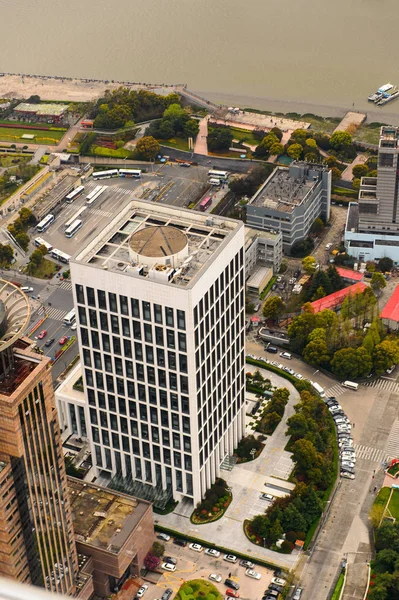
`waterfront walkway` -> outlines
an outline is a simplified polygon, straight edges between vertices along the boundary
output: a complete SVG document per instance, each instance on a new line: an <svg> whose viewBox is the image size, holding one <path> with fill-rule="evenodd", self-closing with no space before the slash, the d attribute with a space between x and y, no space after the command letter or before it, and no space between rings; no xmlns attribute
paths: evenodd
<svg viewBox="0 0 399 600"><path fill-rule="evenodd" d="M355 112L349 111L345 115L335 129L334 132L339 131L348 131L351 133L350 129L352 128L357 129L366 119L367 115L359 112Z"/></svg>

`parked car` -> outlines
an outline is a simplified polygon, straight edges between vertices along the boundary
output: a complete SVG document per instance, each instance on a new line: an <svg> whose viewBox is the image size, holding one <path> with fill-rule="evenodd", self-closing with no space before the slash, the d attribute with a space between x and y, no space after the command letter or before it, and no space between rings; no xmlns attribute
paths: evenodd
<svg viewBox="0 0 399 600"><path fill-rule="evenodd" d="M176 570L176 566L174 564L166 562L164 562L163 564L162 562L161 568L164 570L173 572Z"/></svg>
<svg viewBox="0 0 399 600"><path fill-rule="evenodd" d="M342 470L340 474L342 478L345 478L353 480L355 479L355 475L351 473L343 471Z"/></svg>
<svg viewBox="0 0 399 600"><path fill-rule="evenodd" d="M290 360L292 359L292 355L290 353L286 352L281 352L280 355L280 357Z"/></svg>
<svg viewBox="0 0 399 600"><path fill-rule="evenodd" d="M172 594L173 594L173 590L171 588L167 588L163 593L161 597L161 600L169 600Z"/></svg>
<svg viewBox="0 0 399 600"><path fill-rule="evenodd" d="M138 590L136 594L137 599L138 598L142 598L145 593L148 589L149 586L147 584L143 584Z"/></svg>
<svg viewBox="0 0 399 600"><path fill-rule="evenodd" d="M47 334L47 330L42 330L38 335L38 339L43 339Z"/></svg>
<svg viewBox="0 0 399 600"><path fill-rule="evenodd" d="M187 545L187 541L181 538L175 538L173 542L173 543L182 547L186 547Z"/></svg>
<svg viewBox="0 0 399 600"><path fill-rule="evenodd" d="M341 464L341 471L350 473L355 474L355 471L354 467L346 467Z"/></svg>
<svg viewBox="0 0 399 600"><path fill-rule="evenodd" d="M261 574L258 572L252 569L247 568L245 572L245 575L253 579L259 580L261 578Z"/></svg>
<svg viewBox="0 0 399 600"><path fill-rule="evenodd" d="M279 577L274 577L271 579L271 583L284 587L286 584L286 580Z"/></svg>
<svg viewBox="0 0 399 600"><path fill-rule="evenodd" d="M66 341L67 343L68 337L66 336L62 336L59 341L59 345L61 346L65 345Z"/></svg>
<svg viewBox="0 0 399 600"><path fill-rule="evenodd" d="M34 291L33 287L25 286L23 286L19 289L22 289L20 290L26 293L30 293Z"/></svg>
<svg viewBox="0 0 399 600"><path fill-rule="evenodd" d="M197 552L201 552L203 551L203 547L199 544L195 543L190 543L189 545L189 549L193 550Z"/></svg>
<svg viewBox="0 0 399 600"><path fill-rule="evenodd" d="M302 594L303 588L299 587L297 587L293 596L292 600L300 600Z"/></svg>
<svg viewBox="0 0 399 600"><path fill-rule="evenodd" d="M219 551L215 549L211 549L207 548L205 551L205 554L216 557L218 557L220 556L220 552Z"/></svg>
<svg viewBox="0 0 399 600"><path fill-rule="evenodd" d="M265 590L265 593L269 593L270 594L271 592L282 593L284 589L284 587L273 583L270 583L268 590ZM275 574L274 576L276 577L280 576ZM280 574L281 576L281 571Z"/></svg>
<svg viewBox="0 0 399 600"><path fill-rule="evenodd" d="M246 569L250 569L254 568L255 564L250 561L246 560L240 560L239 564L241 564L239 565L248 568Z"/></svg>
<svg viewBox="0 0 399 600"><path fill-rule="evenodd" d="M270 494L265 493L261 493L259 497L260 499L270 501L270 502L274 500L274 496Z"/></svg>
<svg viewBox="0 0 399 600"><path fill-rule="evenodd" d="M178 561L176 558L168 556L164 556L164 562L172 564L177 565Z"/></svg>
<svg viewBox="0 0 399 600"><path fill-rule="evenodd" d="M353 461L345 460L346 461L341 461L341 466L342 468L345 467L354 469L355 467L355 463Z"/></svg>
<svg viewBox="0 0 399 600"><path fill-rule="evenodd" d="M236 590L228 588L225 593L227 597L239 598L239 594Z"/></svg>
<svg viewBox="0 0 399 600"><path fill-rule="evenodd" d="M229 554L225 554L223 558L224 560L232 563L236 563L237 561L237 557L235 555Z"/></svg>
<svg viewBox="0 0 399 600"><path fill-rule="evenodd" d="M156 536L157 538L162 540L165 541L169 541L171 538L171 536L165 533L161 532L158 532Z"/></svg>
<svg viewBox="0 0 399 600"><path fill-rule="evenodd" d="M275 589L271 589L271 586L274 584L271 584L266 592L267 597L272 598L275 600L284 589L283 587L279 586L278 585L280 591L278 591Z"/></svg>
<svg viewBox="0 0 399 600"><path fill-rule="evenodd" d="M238 590L240 588L240 584L237 582L229 578L226 578L225 582L223 583L227 586L234 589L234 590Z"/></svg>
<svg viewBox="0 0 399 600"><path fill-rule="evenodd" d="M208 579L211 581L213 581L219 583L222 581L222 576L219 574L215 574L213 573L209 575Z"/></svg>
<svg viewBox="0 0 399 600"><path fill-rule="evenodd" d="M56 338L49 338L44 345L46 346L44 347L49 347L54 343L55 339Z"/></svg>
<svg viewBox="0 0 399 600"><path fill-rule="evenodd" d="M278 349L276 347L272 346L269 345L266 349L267 352L271 353L276 354L278 353Z"/></svg>
<svg viewBox="0 0 399 600"><path fill-rule="evenodd" d="M353 463L356 463L356 457L354 453L351 453L348 452L341 454L341 460L345 461L349 461Z"/></svg>
<svg viewBox="0 0 399 600"><path fill-rule="evenodd" d="M394 365L392 366L386 370L387 375L388 374L391 374L395 368L396 365ZM24 289L22 288L21 288L22 290Z"/></svg>

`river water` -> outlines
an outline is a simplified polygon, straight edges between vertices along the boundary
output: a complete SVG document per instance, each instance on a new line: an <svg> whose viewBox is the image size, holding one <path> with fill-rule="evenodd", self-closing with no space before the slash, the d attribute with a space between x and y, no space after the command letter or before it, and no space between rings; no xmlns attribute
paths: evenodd
<svg viewBox="0 0 399 600"><path fill-rule="evenodd" d="M0 0L0 72L31 73L161 83L187 83L189 88L218 101L236 105L327 114L339 114L332 108L363 110L373 108L374 121L381 113L365 100L371 92L388 81L399 85L399 63L398 40L399 0L50 0ZM384 107L383 112L396 122L399 112L399 100Z"/></svg>

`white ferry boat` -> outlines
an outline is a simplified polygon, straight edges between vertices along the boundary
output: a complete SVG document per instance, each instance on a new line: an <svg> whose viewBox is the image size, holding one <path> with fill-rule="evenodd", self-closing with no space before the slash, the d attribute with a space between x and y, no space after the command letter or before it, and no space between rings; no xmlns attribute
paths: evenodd
<svg viewBox="0 0 399 600"><path fill-rule="evenodd" d="M388 83L382 86L375 92L368 97L368 101L377 103L384 95L388 93L392 90L394 86L392 84Z"/></svg>

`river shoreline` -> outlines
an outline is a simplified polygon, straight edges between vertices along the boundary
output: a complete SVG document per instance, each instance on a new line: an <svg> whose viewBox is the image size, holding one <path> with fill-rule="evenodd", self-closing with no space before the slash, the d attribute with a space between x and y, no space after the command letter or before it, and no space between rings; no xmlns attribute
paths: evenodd
<svg viewBox="0 0 399 600"><path fill-rule="evenodd" d="M0 98L12 97L25 99L32 95L37 94L44 100L79 102L88 102L102 96L107 89L115 89L121 86L126 86L132 89L146 89L161 93L169 93L178 87L182 87L186 84L164 84L123 81L113 81L55 76L23 74L11 74L5 73L0 78ZM323 117L343 117L347 111L363 112L367 115L366 123L377 122L395 125L399 125L399 113L393 113L377 109L374 104L368 103L358 107L346 105L338 106L293 100L257 97L194 89L189 89L196 94L217 104L240 107L285 114L294 113L301 115L310 114Z"/></svg>

